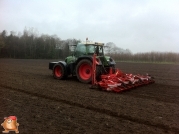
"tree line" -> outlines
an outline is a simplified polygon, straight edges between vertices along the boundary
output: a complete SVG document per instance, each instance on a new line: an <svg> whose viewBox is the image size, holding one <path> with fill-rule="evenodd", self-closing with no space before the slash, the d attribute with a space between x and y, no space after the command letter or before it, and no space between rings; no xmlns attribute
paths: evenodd
<svg viewBox="0 0 179 134"><path fill-rule="evenodd" d="M6 30L3 30L0 34L0 58L14 58L35 59L63 59L69 55L70 55L71 51L70 50L70 46L78 43L81 40L74 39L70 39L64 40L60 39L57 35L50 35L44 34L38 35L38 32L33 29L34 28L27 29L25 28L22 34L20 33L16 34L16 33L12 31L11 31L9 35ZM117 61L124 61L145 62L168 62L179 63L179 53L169 52L151 52L139 53L133 54L129 49L125 49L117 47L113 42L109 42L107 43L106 43L104 48L105 52L106 55L110 55L112 57Z"/></svg>
<svg viewBox="0 0 179 134"><path fill-rule="evenodd" d="M72 39L62 40L56 35L51 35L43 34L39 36L36 31L32 28L28 29L23 30L23 34L20 33L16 34L15 32L11 31L9 35L6 30L3 30L0 34L0 58L15 58L34 59L60 59L64 58L69 55L69 45L72 43L76 44L81 40Z"/></svg>
<svg viewBox="0 0 179 134"><path fill-rule="evenodd" d="M147 62L162 63L179 63L179 53L167 52L147 52L143 53L129 54L122 53L114 54L115 53L108 54L116 60L119 61L125 61L140 62Z"/></svg>
<svg viewBox="0 0 179 134"><path fill-rule="evenodd" d="M106 44L107 50L106 48L106 53L115 59L115 60L120 61L124 61L141 62L156 62L154 63L158 62L159 64L159 62L172 63L179 63L179 53L169 52L153 52L137 53L133 54L129 49L126 49L118 48L114 43L110 42Z"/></svg>

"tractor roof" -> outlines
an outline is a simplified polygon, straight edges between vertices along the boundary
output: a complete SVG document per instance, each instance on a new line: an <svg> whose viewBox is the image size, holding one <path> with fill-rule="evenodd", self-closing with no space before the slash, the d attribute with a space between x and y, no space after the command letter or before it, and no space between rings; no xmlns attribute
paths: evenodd
<svg viewBox="0 0 179 134"><path fill-rule="evenodd" d="M104 43L96 42L92 42L86 41L88 42L83 41L85 42L81 42L80 44L91 45L100 46L104 46Z"/></svg>

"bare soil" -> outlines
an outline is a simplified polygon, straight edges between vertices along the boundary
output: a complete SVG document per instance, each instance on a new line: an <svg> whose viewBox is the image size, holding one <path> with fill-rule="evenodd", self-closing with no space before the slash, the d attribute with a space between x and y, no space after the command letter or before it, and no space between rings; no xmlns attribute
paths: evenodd
<svg viewBox="0 0 179 134"><path fill-rule="evenodd" d="M80 83L75 77L71 77L66 80L55 80L52 76L52 72L48 68L48 63L54 60L40 60L8 59L0 59L0 123L3 123L5 117L12 115L17 116L18 120L20 133L90 133L134 133L149 134L154 133L158 134L165 133L179 133L179 65L167 64L128 63L118 62L116 66L126 73L141 74L147 73L155 77L155 83L153 84L141 87L120 93L105 92L98 89L90 89L88 84ZM1 126L0 131L5 130Z"/></svg>

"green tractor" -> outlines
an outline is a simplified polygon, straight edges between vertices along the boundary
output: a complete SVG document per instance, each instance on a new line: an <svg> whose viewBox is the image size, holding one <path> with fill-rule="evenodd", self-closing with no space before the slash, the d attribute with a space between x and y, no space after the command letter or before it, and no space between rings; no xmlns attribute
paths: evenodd
<svg viewBox="0 0 179 134"><path fill-rule="evenodd" d="M111 66L114 70L115 68L115 62L112 58L108 56L104 56L104 43L93 42L85 41L87 42L83 42L76 44L78 45L73 45L74 49L74 50L71 56L69 56L64 60L66 61L50 62L49 65L49 69L51 69L53 74L53 77L56 79L64 79L71 75L73 76L77 76L78 80L81 82L86 83L90 83L92 80L92 69L93 55L96 54L96 79L98 80L100 79L100 75L104 74L108 74Z"/></svg>

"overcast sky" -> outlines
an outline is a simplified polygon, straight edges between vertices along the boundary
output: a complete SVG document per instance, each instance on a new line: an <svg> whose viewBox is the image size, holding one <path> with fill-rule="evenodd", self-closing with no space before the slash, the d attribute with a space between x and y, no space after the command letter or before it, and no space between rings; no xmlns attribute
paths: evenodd
<svg viewBox="0 0 179 134"><path fill-rule="evenodd" d="M55 34L63 40L66 39L73 38L83 40L87 37L91 40L96 41L107 43L108 42L112 42L121 48L126 49L130 49L133 53L142 52L149 52L153 51L166 52L179 52L179 0L0 0L0 32L7 29L7 32L13 31L22 33L25 28L33 28L39 32L39 34L44 34L53 35Z"/></svg>

